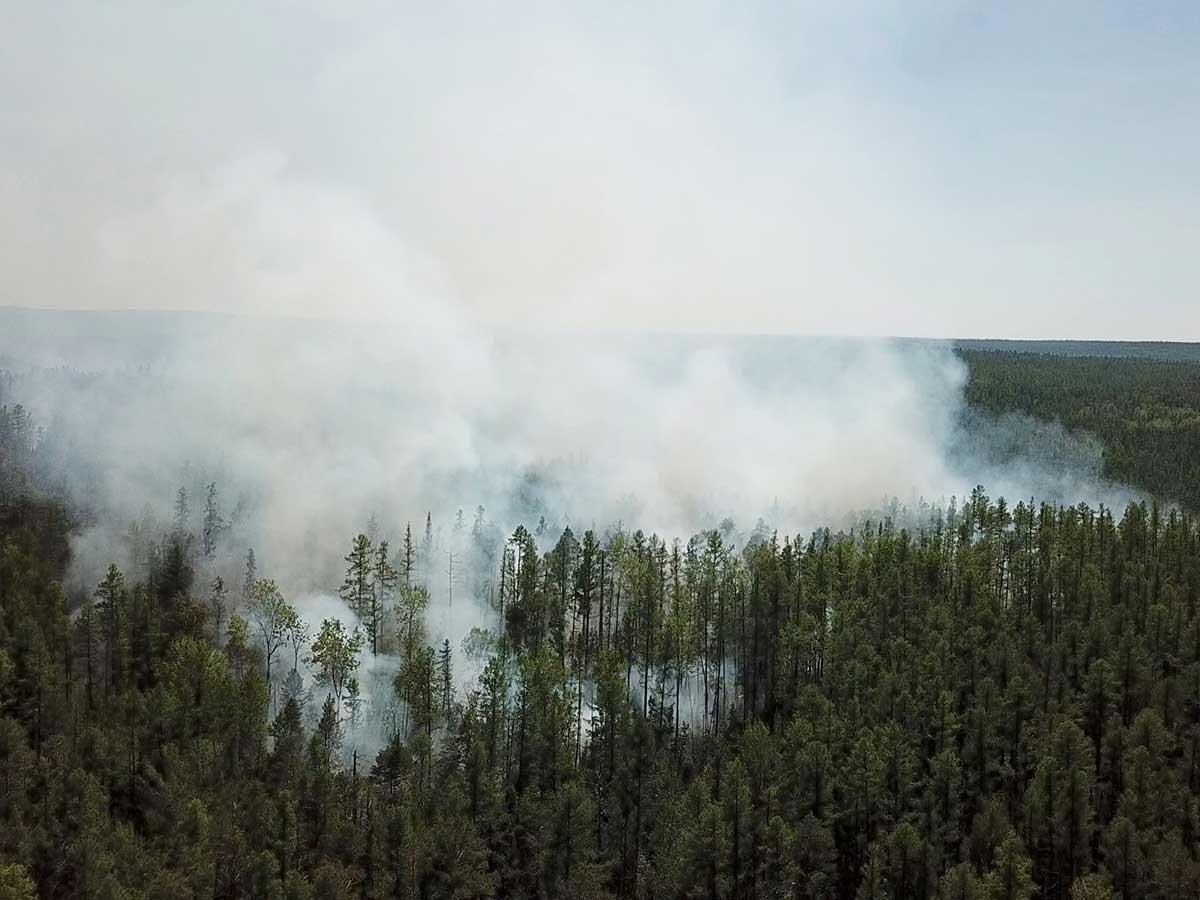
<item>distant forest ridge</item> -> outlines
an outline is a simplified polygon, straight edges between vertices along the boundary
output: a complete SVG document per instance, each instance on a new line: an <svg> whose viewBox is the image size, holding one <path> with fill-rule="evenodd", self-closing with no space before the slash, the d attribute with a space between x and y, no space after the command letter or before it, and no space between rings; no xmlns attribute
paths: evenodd
<svg viewBox="0 0 1200 900"><path fill-rule="evenodd" d="M1069 431L1090 433L1103 444L1102 475L1112 481L1128 484L1155 496L1180 502L1192 510L1200 510L1200 361L1129 355L1124 357L1040 352L998 352L978 344L974 348L957 350L968 366L969 376L965 394L969 406L993 415L1020 413L1043 420L1061 422Z"/></svg>
<svg viewBox="0 0 1200 900"><path fill-rule="evenodd" d="M956 349L964 351L995 351L1077 357L1142 358L1179 362L1200 363L1200 342L1140 341L1033 340L969 339L958 339L951 342Z"/></svg>

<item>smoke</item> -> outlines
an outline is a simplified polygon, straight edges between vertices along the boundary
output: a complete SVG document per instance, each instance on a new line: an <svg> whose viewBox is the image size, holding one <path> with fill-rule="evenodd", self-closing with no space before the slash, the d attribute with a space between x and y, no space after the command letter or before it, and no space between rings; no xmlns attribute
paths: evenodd
<svg viewBox="0 0 1200 900"><path fill-rule="evenodd" d="M870 340L591 335L566 332L498 335L475 324L444 298L407 299L400 322L367 324L175 315L164 320L132 314L92 317L118 332L109 365L85 375L28 365L70 362L73 344L57 314L10 313L0 351L27 365L14 390L47 425L48 477L93 514L74 548L79 582L90 583L110 560L129 561L128 524L145 520L144 532L171 522L179 488L189 496L189 530L199 535L207 485L216 484L230 568L253 546L262 570L295 593L337 589L349 540L369 522L395 549L407 523L420 538L430 512L442 556L430 578L438 595L449 594L448 552L459 553L462 609L485 573L469 572L465 537L454 526L460 510L469 527L481 505L495 542L518 524L549 526L544 545L563 527L604 529L615 524L683 537L730 519L746 532L760 519L786 533L850 523L854 511L882 508L888 500L940 502L982 483L996 496L1120 504L1131 495L1099 480L1099 447L1060 428L1017 417L996 420L966 410L962 397L966 368L946 344Z"/></svg>
<svg viewBox="0 0 1200 900"><path fill-rule="evenodd" d="M0 309L0 357L15 376L9 393L29 406L44 427L42 478L71 499L83 518L73 545L70 589L87 597L109 562L140 578L155 536L177 525L199 536L209 485L215 485L221 529L211 559L198 556L198 593L218 574L237 596L246 550L255 549L260 574L274 578L314 629L329 616L353 628L358 620L337 596L351 539L362 530L398 549L407 524L419 542L431 515L429 546L420 575L433 595L425 621L430 642L454 647L459 697L473 684L486 655L461 653L473 629L497 627L490 604L504 538L523 523L548 550L563 527L607 531L621 526L683 539L701 529L722 527L739 547L759 524L795 535L824 525L849 526L895 499L914 508L964 495L980 482L995 496L1120 504L1131 495L1099 479L1099 447L1058 427L1020 417L988 418L964 407L965 366L946 343L839 338L728 337L503 329L485 325L412 259L364 208L276 183L250 190L237 174L233 188L183 190L146 217L113 229L109 248L129 271L130 291L145 282L164 290L224 290L287 307L293 298L345 296L363 315L343 321L177 313L77 313ZM391 690L397 659L362 655L363 725L349 728L348 743L365 753L377 748L404 713ZM223 234L221 277L206 282L204 246ZM383 300L395 314L381 321L365 318ZM180 489L189 507L175 523Z"/></svg>
<svg viewBox="0 0 1200 900"><path fill-rule="evenodd" d="M83 589L113 560L137 568L139 539L170 523L181 486L190 500L189 529L198 534L207 485L216 484L227 525L218 546L229 585L238 585L240 560L248 547L291 596L337 589L349 540L373 517L394 550L407 522L418 532L431 511L442 557L452 550L450 530L459 510L471 521L481 505L493 546L517 524L548 525L546 543L565 525L602 530L616 524L682 537L731 519L743 535L760 519L786 533L853 523L854 511L880 508L893 496L910 505L964 494L978 483L1011 497L1119 503L1129 495L1099 481L1099 449L1080 439L1022 419L998 421L969 415L963 404L964 365L945 343L874 339L751 337L602 333L490 324L461 299L436 262L414 249L359 194L316 185L269 153L167 183L137 212L108 219L100 234L96 290L139 306L167 297L171 307L205 307L210 297L235 297L248 309L318 312L337 305L341 319L202 314L3 311L0 354L20 377L13 391L46 425L47 475L89 515L75 545L73 581ZM466 602L499 562L482 558L461 570L463 602L445 631L460 640L480 614ZM436 602L451 592L440 567L430 574Z"/></svg>
<svg viewBox="0 0 1200 900"><path fill-rule="evenodd" d="M209 310L263 314L387 317L402 291L454 295L478 317L531 325L819 333L1144 338L1195 335L1194 167L1198 142L1196 9L1131 16L1122 4L1089 5L1084 29L1076 4L1007 4L982 16L961 0L873 3L513 4L370 2L159 3L19 4L5 20L8 49L0 63L0 302L29 306Z"/></svg>
<svg viewBox="0 0 1200 900"><path fill-rule="evenodd" d="M336 593L351 538L365 529L397 550L406 525L428 546L420 576L431 587L428 638L461 648L474 629L495 626L489 595L504 537L522 523L548 548L562 528L640 528L673 538L720 526L738 546L762 527L801 534L901 502L917 509L986 484L993 496L1121 504L1132 495L1099 479L1100 448L1049 423L978 416L963 406L964 365L946 344L866 339L698 336L688 330L953 334L1031 327L1062 331L1109 302L1110 327L1128 335L1128 284L1191 285L1185 253L1170 254L1192 212L1182 190L1110 189L1135 171L1168 173L1158 149L1112 178L1096 148L1125 147L1139 129L1113 131L1107 113L1082 129L1074 93L1065 91L1058 115L1010 96L1010 73L961 64L938 48L964 46L963 61L1021 51L1021 77L1071 87L1076 16L1020 16L992 34L965 33L954 3L871 11L801 4L790 10L703 4L658 9L377 5L354 17L327 3L243 6L134 4L26 7L13 16L11 50L0 59L0 192L0 301L34 307L142 310L125 314L0 309L0 366L15 374L8 393L31 408L44 428L39 473L78 511L69 588L84 599L111 561L140 578L163 531L201 532L211 485L221 527L211 554L196 553L199 592L218 575L236 597L248 549L314 628L327 616L358 624ZM380 656L359 672L368 703L387 707L396 661ZM1124 90L1139 59L1104 53L1102 71ZM1186 147L1195 132L1163 114L1146 130ZM1026 58L1030 25L1057 34L1039 68ZM1051 137L1038 154L1043 118L1070 122L1071 155ZM1192 60L1184 42L1153 45L1156 59ZM487 649L457 656L461 689ZM1129 214L1155 195L1157 229ZM1096 215L1096 197L1110 198L1115 215ZM1046 190L1024 172L1046 172Z"/></svg>

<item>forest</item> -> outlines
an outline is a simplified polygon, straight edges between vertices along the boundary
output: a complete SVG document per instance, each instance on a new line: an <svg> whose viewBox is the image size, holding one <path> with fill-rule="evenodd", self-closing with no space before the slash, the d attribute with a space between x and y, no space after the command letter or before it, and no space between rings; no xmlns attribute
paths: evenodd
<svg viewBox="0 0 1200 900"><path fill-rule="evenodd" d="M763 523L744 533L730 522L690 535L647 534L631 522L575 529L534 520L501 532L482 507L442 523L422 510L412 522L370 523L341 541L344 579L328 585L356 619L307 615L278 572L261 570L252 547L229 548L220 484L175 496L173 521L157 530L129 527L127 565L112 565L82 593L65 586L81 508L38 479L39 420L9 396L0 412L0 898L115 898L663 898L839 900L1141 900L1200 896L1200 523L1196 518L1200 377L1190 364L960 350L970 365L969 402L994 412L1023 411L1096 434L1106 447L1105 472L1145 490L1149 499L1123 509L1004 500L979 487L960 500L868 513L852 527L785 534ZM442 636L432 599L480 622L459 645ZM229 551L240 561L236 579L214 562Z"/></svg>
<svg viewBox="0 0 1200 900"><path fill-rule="evenodd" d="M989 3L940 0L825 2L64 2L4 3L0 112L0 900L1200 900L1200 255L1194 251L1200 202L1200 2Z"/></svg>
<svg viewBox="0 0 1200 900"><path fill-rule="evenodd" d="M1062 423L1066 428L1096 435L1104 445L1103 474L1112 480L1132 484L1150 493L1186 503L1192 510L1200 508L1200 358L1194 344L1132 346L1122 356L1110 355L1124 344L1100 344L1096 355L1035 351L1041 342L1029 342L1022 351L983 349L968 343L957 348L969 369L966 397L971 406L993 413L1019 412ZM1063 345L1045 341L1057 349ZM997 344L980 342L987 348Z"/></svg>

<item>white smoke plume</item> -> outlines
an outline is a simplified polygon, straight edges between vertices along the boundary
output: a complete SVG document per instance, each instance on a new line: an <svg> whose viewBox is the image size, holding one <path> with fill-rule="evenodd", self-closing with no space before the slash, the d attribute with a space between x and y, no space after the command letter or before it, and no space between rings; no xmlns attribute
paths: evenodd
<svg viewBox="0 0 1200 900"><path fill-rule="evenodd" d="M1170 41L1119 41L1097 57L1071 11L989 17L982 31L953 4L737 6L386 4L159 4L26 4L8 17L8 52L0 56L0 303L60 311L0 310L0 367L15 373L8 392L41 421L47 472L80 514L70 579L74 598L86 597L109 561L138 577L146 538L171 527L180 488L190 501L183 527L198 531L208 485L216 484L225 529L205 570L236 590L247 549L309 617L350 614L335 597L351 537L367 528L397 549L407 522L420 540L432 514L430 639L455 643L491 615L478 599L499 560L463 552L453 606L450 564L463 538L455 523L482 508L488 543L544 520L543 550L563 528L628 526L680 538L731 519L740 541L759 522L789 532L854 523L854 511L961 495L979 483L1006 497L1121 503L1130 493L1100 482L1097 447L1042 422L982 419L963 408L964 366L946 345L896 341L687 336L685 332L1061 333L1105 308L1110 334L1150 327L1128 319L1130 293L1165 297L1156 322L1187 327L1194 254L1169 251L1187 240L1194 203L1137 173L1170 174L1160 147L1194 145L1194 119L1160 111L1151 128L1130 128L1076 102L1082 77L1125 92L1145 59L1195 68L1185 29ZM1013 101L1011 72L974 62L1019 57L1020 73L1055 105ZM123 315L63 310L136 309Z"/></svg>
<svg viewBox="0 0 1200 900"><path fill-rule="evenodd" d="M1018 417L1000 421L972 415L964 407L965 366L946 343L873 339L698 336L503 329L482 324L420 258L355 198L300 185L261 159L167 191L141 214L106 229L103 276L130 293L178 291L201 300L208 291L246 297L250 308L323 309L332 297L345 298L347 320L176 313L101 313L0 310L0 357L16 377L9 391L32 409L44 427L48 476L82 511L71 573L73 596L86 598L110 561L139 576L138 539L170 527L181 487L190 501L185 527L199 534L207 486L215 483L225 528L201 577L219 574L237 591L245 551L255 549L261 574L274 578L315 628L326 615L357 622L336 596L352 536L367 529L397 552L406 524L420 541L431 513L434 553L423 574L431 589L428 638L460 648L473 627L495 628L495 614L482 600L499 564L498 545L517 524L547 526L538 543L548 550L562 528L639 528L681 538L731 519L740 538L762 521L786 534L855 523L856 511L963 495L978 483L1009 497L1120 503L1130 495L1098 480L1099 451L1084 440ZM377 725L395 661L374 659L361 673ZM471 552L456 520L472 526L481 505L491 556ZM458 681L466 688L478 667L459 654ZM377 729L354 735L365 748L382 739ZM448 567L454 552L459 568L453 587Z"/></svg>
<svg viewBox="0 0 1200 900"><path fill-rule="evenodd" d="M235 528L228 538L257 549L264 568L294 592L336 589L344 548L373 514L394 547L407 522L420 531L428 511L443 530L461 508L470 519L478 505L503 533L518 523L605 527L616 521L670 535L686 535L729 517L746 529L760 517L784 531L809 529L893 497L940 500L984 482L996 494L1095 500L1112 498L1078 457L1044 464L1022 447L1006 455L987 450L1030 431L1026 423L991 424L983 442L962 429L965 367L946 344L880 340L753 338L505 329L486 324L458 299L435 263L415 251L356 194L310 184L273 156L258 156L165 186L138 213L106 222L95 275L106 297L172 296L171 306L204 306L209 296L234 297L248 310L341 310L342 320L253 316L5 311L0 350L17 373L42 367L17 390L49 427L50 447L62 457L56 476L96 512L96 524L80 536L75 559L83 583L119 552L116 538L147 510L169 522L175 491L184 486L198 515L205 485L216 482ZM94 373L79 378L54 365Z"/></svg>

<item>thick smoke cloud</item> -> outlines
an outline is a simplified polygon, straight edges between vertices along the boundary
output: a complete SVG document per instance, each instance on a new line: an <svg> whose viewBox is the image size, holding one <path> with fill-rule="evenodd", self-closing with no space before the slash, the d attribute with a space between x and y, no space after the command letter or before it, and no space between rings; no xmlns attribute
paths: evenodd
<svg viewBox="0 0 1200 900"><path fill-rule="evenodd" d="M434 595L427 616L429 638L460 649L473 628L494 628L496 615L482 599L497 574L497 546L516 525L548 524L540 542L546 550L564 525L606 532L622 524L676 538L733 521L732 541L740 546L759 520L784 532L855 525L857 511L880 509L893 496L912 506L967 493L977 482L1012 497L1121 502L1095 478L1099 453L1076 438L1021 419L998 421L970 417L963 405L964 366L946 344L879 340L705 337L496 328L482 323L442 279L357 197L300 184L269 158L257 158L202 180L180 182L139 215L112 222L105 231L105 289L147 302L158 292L196 299L219 293L252 299L252 308L320 311L332 296L345 303L345 320L164 313L104 314L0 310L0 354L18 375L11 394L31 407L45 427L49 475L85 516L73 547L72 595L85 599L110 561L140 577L145 540L171 527L179 488L190 498L186 528L198 533L207 485L216 483L226 529L201 573L200 592L216 573L236 590L247 548L313 626L328 615L356 625L352 612L336 597L351 537L365 529L397 548L406 522L422 541L426 514L432 514L434 552L421 575ZM372 658L360 674L375 724L396 713L389 684L397 661ZM481 505L492 553L474 553L455 524L460 509L469 524ZM459 688L467 688L481 661L459 654ZM370 747L384 735L380 730L355 732L357 745ZM450 604L450 553L458 553L454 605Z"/></svg>
<svg viewBox="0 0 1200 900"><path fill-rule="evenodd" d="M1128 495L1098 480L1098 449L1054 426L982 419L963 409L965 372L947 345L839 339L719 338L678 335L690 329L713 332L1064 333L1107 301L1110 333L1143 328L1127 320L1129 285L1151 284L1165 297L1159 322L1187 323L1170 308L1195 256L1173 250L1185 237L1192 206L1157 146L1190 147L1196 127L1171 109L1149 114L1154 154L1123 124L1115 134L1108 111L1072 124L1066 153L1037 115L1054 122L1082 83L1095 89L1074 13L1005 16L977 32L952 2L881 9L377 4L353 16L340 3L31 5L15 12L0 67L0 304L172 312L102 315L0 310L0 365L17 372L11 396L29 405L45 427L46 473L81 515L71 568L72 598L84 599L112 560L136 578L150 538L170 528L181 488L191 501L182 527L197 532L207 485L216 484L226 527L215 556L200 567L236 588L247 548L255 548L261 573L273 577L314 625L323 616L353 619L336 592L352 537L368 529L395 549L406 524L420 537L430 513L435 553L422 574L433 590L429 637L459 645L473 626L494 624L484 603L497 559L463 549L458 510L469 524L482 505L487 544L544 520L543 550L568 523L577 531L618 525L682 537L730 522L738 546L761 519L770 529L850 526L892 497L914 506L963 494L979 482L1010 497L1121 503ZM1005 57L1034 27L1057 34L1020 72L1058 87L1044 105L1013 101L1009 71L987 67L988 51ZM1195 68L1185 30L1149 27L1155 58ZM1121 86L1144 62L1136 52L1103 55L1104 75ZM370 660L363 679L375 697L386 696L394 660ZM1110 173L1157 172L1119 197ZM1155 226L1121 213L1156 198ZM462 552L451 605L452 554Z"/></svg>
<svg viewBox="0 0 1200 900"><path fill-rule="evenodd" d="M407 522L420 545L430 513L432 552L423 552L418 577L432 589L426 629L433 645L451 641L459 693L472 687L484 659L463 652L472 629L496 629L498 618L486 599L495 586L501 541L520 523L533 530L544 520L541 548L549 550L563 526L609 533L621 526L685 539L701 529L718 528L739 548L759 525L802 536L818 526L852 527L899 502L919 521L924 501L940 504L982 482L994 496L1122 505L1132 494L1099 480L1099 447L1050 423L985 417L963 407L964 365L945 344L867 340L488 333L443 298L407 300L406 322L374 325L193 315L63 314L0 310L0 355L17 374L9 392L29 405L44 427L45 475L73 501L83 518L72 549L71 596L86 599L110 561L137 578L145 571L144 543L171 529L179 488L190 498L184 528L199 534L207 484L217 484L223 530L213 559L197 559L200 595L218 573L237 596L246 549L255 548L259 574L274 578L312 627L328 616L359 624L337 595L351 539L361 530L398 548ZM402 715L390 687L399 661L365 654L360 676L370 726L352 729L353 747L372 751ZM471 534L478 505L484 507L482 543ZM86 359L91 373L54 367Z"/></svg>
<svg viewBox="0 0 1200 900"><path fill-rule="evenodd" d="M110 364L88 375L29 368L14 389L44 420L56 480L96 516L76 547L79 577L86 584L121 550L125 527L147 514L169 523L178 488L188 491L195 531L208 483L216 482L238 555L253 545L265 570L295 592L336 590L349 540L369 523L395 547L406 522L420 535L429 511L438 530L448 534L459 509L469 524L478 505L501 536L517 525L606 529L616 523L683 538L728 518L747 532L760 519L786 533L853 523L855 511L879 509L892 497L910 505L964 495L978 482L1007 497L1121 503L1128 495L1098 481L1099 448L1056 427L1013 417L997 421L963 408L964 365L945 344L862 340L605 336L558 333L496 335L473 326L444 299L408 303L411 324L375 325L220 317L117 315L92 319L113 329ZM10 364L69 362L78 343L57 325L71 316L7 313Z"/></svg>
<svg viewBox="0 0 1200 900"><path fill-rule="evenodd" d="M168 297L172 306L203 307L211 297L237 298L251 309L315 312L338 307L340 320L139 313L120 315L6 311L0 346L16 369L63 365L96 372L90 379L44 372L20 388L49 427L60 479L96 513L98 526L81 536L77 560L82 583L119 554L119 532L147 510L168 521L177 488L187 487L196 513L206 484L217 482L241 547L254 545L265 566L295 592L336 589L345 547L373 514L394 546L405 521L420 529L427 511L446 529L460 508L470 517L479 504L502 534L518 523L606 527L616 522L682 537L729 518L748 531L760 517L786 532L848 522L851 511L877 507L887 498L940 500L984 482L994 492L1068 500L1114 498L1094 477L1095 448L1046 460L1047 448L1078 443L1016 421L965 420L962 397L965 369L946 344L879 340L744 338L577 332L486 324L435 263L386 222L363 196L300 178L276 155L255 155L200 177L173 178L135 212L106 222L98 290L140 306Z"/></svg>

